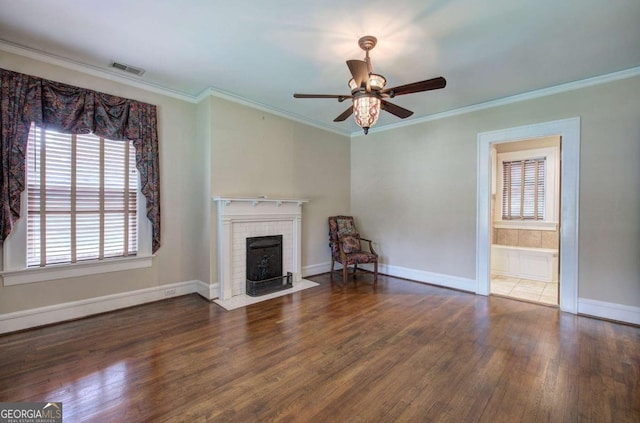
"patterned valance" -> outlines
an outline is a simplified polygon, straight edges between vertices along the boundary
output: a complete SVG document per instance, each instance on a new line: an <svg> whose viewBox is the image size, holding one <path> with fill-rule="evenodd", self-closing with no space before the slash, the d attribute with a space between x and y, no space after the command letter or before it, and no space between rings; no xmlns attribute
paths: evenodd
<svg viewBox="0 0 640 423"><path fill-rule="evenodd" d="M152 250L154 254L160 246L160 180L156 106L15 72L0 69L0 108L2 113L0 123L0 154L2 162L2 171L0 175L0 240L4 241L11 231L15 222L19 218L21 208L20 199L25 187L25 159L29 129L32 122L44 128L66 133L79 134L93 133L98 136L114 140L132 140L136 151L136 164L141 180L141 191L146 198L147 216L152 224Z"/></svg>

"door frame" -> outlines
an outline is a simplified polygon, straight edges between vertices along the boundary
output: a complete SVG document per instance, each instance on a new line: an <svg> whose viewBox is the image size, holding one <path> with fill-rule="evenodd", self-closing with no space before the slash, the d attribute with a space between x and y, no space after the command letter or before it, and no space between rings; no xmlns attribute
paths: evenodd
<svg viewBox="0 0 640 423"><path fill-rule="evenodd" d="M479 133L477 137L477 149L478 165L477 172L476 273L476 293L480 295L489 295L490 281L490 246L491 238L489 233L491 225L490 219L491 165L491 148L493 144L557 135L561 135L561 156L560 199L561 203L560 218L560 281L559 306L562 311L576 314L578 301L578 245L579 229L578 225L579 207L580 117L572 118Z"/></svg>

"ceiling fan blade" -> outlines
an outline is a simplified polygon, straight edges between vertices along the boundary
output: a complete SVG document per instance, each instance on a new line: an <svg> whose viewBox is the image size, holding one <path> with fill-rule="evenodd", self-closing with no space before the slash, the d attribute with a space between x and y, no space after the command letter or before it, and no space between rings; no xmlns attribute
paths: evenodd
<svg viewBox="0 0 640 423"><path fill-rule="evenodd" d="M384 100L382 100L382 109L387 111L402 119L412 116L413 112L409 110Z"/></svg>
<svg viewBox="0 0 640 423"><path fill-rule="evenodd" d="M334 122L340 122L346 120L353 112L353 106L351 106L347 109L340 115L334 119Z"/></svg>
<svg viewBox="0 0 640 423"><path fill-rule="evenodd" d="M381 91L381 94L388 94L392 98L398 95L402 95L432 90L444 88L446 85L446 80L442 77L438 77L431 79L417 82L399 86L385 89Z"/></svg>
<svg viewBox="0 0 640 423"><path fill-rule="evenodd" d="M369 87L369 78L368 67L367 62L359 60L349 60L346 62L357 86L361 88L363 81Z"/></svg>
<svg viewBox="0 0 640 423"><path fill-rule="evenodd" d="M340 95L318 94L304 94L294 93L293 96L295 98L336 98L340 102L344 101L345 99L352 98L352 96L350 95Z"/></svg>

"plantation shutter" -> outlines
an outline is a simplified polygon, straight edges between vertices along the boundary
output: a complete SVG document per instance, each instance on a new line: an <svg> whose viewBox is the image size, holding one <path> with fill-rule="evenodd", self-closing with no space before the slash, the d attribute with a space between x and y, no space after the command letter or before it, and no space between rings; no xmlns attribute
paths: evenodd
<svg viewBox="0 0 640 423"><path fill-rule="evenodd" d="M121 256L135 255L137 250L137 171L135 165L135 152L131 142L106 140L92 135L78 135L62 134L32 125L29 136L27 166L28 219L27 224L27 266L42 266Z"/></svg>
<svg viewBox="0 0 640 423"><path fill-rule="evenodd" d="M502 220L544 220L545 200L545 158L537 158L533 159L503 162L502 214Z"/></svg>

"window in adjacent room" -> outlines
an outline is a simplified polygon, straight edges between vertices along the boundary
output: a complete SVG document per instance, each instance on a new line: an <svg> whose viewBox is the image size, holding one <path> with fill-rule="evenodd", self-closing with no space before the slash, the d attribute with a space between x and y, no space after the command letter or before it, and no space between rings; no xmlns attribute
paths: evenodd
<svg viewBox="0 0 640 423"><path fill-rule="evenodd" d="M133 255L137 254L137 200L138 174L135 164L135 150L131 142L107 140L91 134L83 135L62 134L32 125L28 140L27 175L27 267L42 267L50 265Z"/></svg>
<svg viewBox="0 0 640 423"><path fill-rule="evenodd" d="M559 185L560 163L559 147L548 147L501 152L497 152L494 162L495 179L496 183L492 190L495 194L494 217L494 228L556 230L559 219Z"/></svg>
<svg viewBox="0 0 640 423"><path fill-rule="evenodd" d="M546 159L543 157L523 160L507 161L502 162L502 220L544 220L545 214L545 167Z"/></svg>

